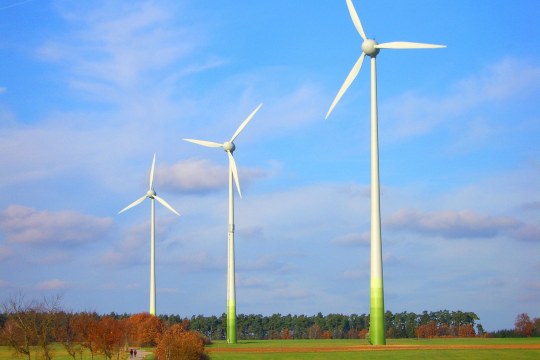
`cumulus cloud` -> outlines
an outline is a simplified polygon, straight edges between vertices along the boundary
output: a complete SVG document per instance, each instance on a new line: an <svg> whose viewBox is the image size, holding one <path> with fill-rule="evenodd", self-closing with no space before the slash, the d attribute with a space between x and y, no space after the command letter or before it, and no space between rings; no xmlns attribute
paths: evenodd
<svg viewBox="0 0 540 360"><path fill-rule="evenodd" d="M540 227L535 225L523 224L523 225L516 229L513 233L514 237L520 240L527 241L540 242Z"/></svg>
<svg viewBox="0 0 540 360"><path fill-rule="evenodd" d="M49 280L41 282L37 284L37 288L40 290L59 290L68 288L70 286L68 282L62 280L56 279L51 279L53 280Z"/></svg>
<svg viewBox="0 0 540 360"><path fill-rule="evenodd" d="M515 218L506 216L492 216L478 213L470 210L452 211L426 212L412 209L402 209L390 215L384 223L388 229L396 231L408 231L428 235L439 236L445 238L491 238L502 235L521 241L536 242L540 242L540 227L535 225L529 224Z"/></svg>
<svg viewBox="0 0 540 360"><path fill-rule="evenodd" d="M530 211L535 211L540 210L540 201L530 201L532 202L527 202L522 204L520 207L521 210Z"/></svg>
<svg viewBox="0 0 540 360"><path fill-rule="evenodd" d="M172 294L181 292L178 290L180 289L175 288L158 288L155 290L159 293L167 293Z"/></svg>
<svg viewBox="0 0 540 360"><path fill-rule="evenodd" d="M470 210L454 211L443 211L430 213L409 209L402 209L389 216L385 222L385 226L393 230L406 230L426 234L440 236L447 238L462 238L466 237L481 238L488 238L496 236L504 232L513 231L522 227L522 223L514 218L499 216L498 217L480 214Z"/></svg>
<svg viewBox="0 0 540 360"><path fill-rule="evenodd" d="M47 210L41 211L32 208L19 205L9 205L5 210L0 213L0 231L4 233L8 242L21 244L44 245L58 244L67 245L78 245L93 241L100 240L111 228L113 224L112 219L108 218L101 218L68 210L52 212Z"/></svg>
<svg viewBox="0 0 540 360"><path fill-rule="evenodd" d="M12 257L13 253L14 252L10 249L4 246L0 246L0 261L4 261L9 258Z"/></svg>
<svg viewBox="0 0 540 360"><path fill-rule="evenodd" d="M332 242L339 245L346 246L369 245L371 240L370 236L370 232L364 232L362 233L349 233L342 236L334 239Z"/></svg>
<svg viewBox="0 0 540 360"><path fill-rule="evenodd" d="M264 280L258 277L249 277L243 276L240 274L237 275L235 279L235 284L236 282L237 287L248 288L258 288L265 287L266 284Z"/></svg>
<svg viewBox="0 0 540 360"><path fill-rule="evenodd" d="M293 265L282 260L292 255L286 254L272 255L266 254L251 260L240 262L237 266L239 270L244 271L260 271L276 273L285 273L289 272L293 269Z"/></svg>
<svg viewBox="0 0 540 360"><path fill-rule="evenodd" d="M162 188L169 191L188 193L207 193L225 190L228 183L228 166L215 164L210 161L203 159L188 159L176 163L170 166L161 166L156 169L156 183ZM238 170L240 179L240 185L242 189L244 184L248 184L255 179L265 177L265 171L258 169L249 169L243 168Z"/></svg>
<svg viewBox="0 0 540 360"><path fill-rule="evenodd" d="M308 290L304 289L294 286L287 285L272 292L274 293L273 297L288 300L298 300L307 298L313 296Z"/></svg>
<svg viewBox="0 0 540 360"><path fill-rule="evenodd" d="M414 92L408 92L383 104L381 108L382 117L393 120L387 123L389 128L385 130L395 138L406 138L421 135L431 131L445 121L481 105L488 103L508 100L515 97L527 95L537 88L540 83L540 67L523 60L512 58L506 58L499 62L486 67L481 73L462 80L455 84L451 93L446 96L437 98ZM489 130L484 127L475 131L481 134Z"/></svg>
<svg viewBox="0 0 540 360"><path fill-rule="evenodd" d="M226 267L223 259L218 259L212 256L206 251L200 251L191 255L180 256L178 263L182 265L183 269L188 272L206 272L208 271L213 272L217 270L222 270Z"/></svg>
<svg viewBox="0 0 540 360"><path fill-rule="evenodd" d="M71 87L94 94L105 100L104 94L110 95L110 99L116 99L114 88L130 89L148 71L162 68L192 52L198 45L199 37L196 33L174 26L173 9L160 6L152 2L143 2L135 4L102 2L97 6L93 6L89 9L83 6L76 9L61 8L65 21L80 24L80 31L70 33L63 39L53 40L42 45L38 52L42 59L65 64L73 76L69 79Z"/></svg>

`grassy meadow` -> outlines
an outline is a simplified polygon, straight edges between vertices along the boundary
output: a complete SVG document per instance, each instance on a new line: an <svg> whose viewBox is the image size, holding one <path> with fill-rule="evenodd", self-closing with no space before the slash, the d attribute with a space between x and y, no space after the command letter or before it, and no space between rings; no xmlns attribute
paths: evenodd
<svg viewBox="0 0 540 360"><path fill-rule="evenodd" d="M407 360L426 359L461 359L465 360L510 359L523 360L540 359L540 338L498 339L471 338L453 339L431 339L427 340L405 339L389 339L386 347L373 347L363 340L243 340L235 345L230 345L223 341L216 341L207 348L211 360L253 360L260 359L264 360L275 359L279 360L308 359L306 360L341 359L402 359ZM70 358L60 345L54 345L54 360L69 360ZM0 351L0 360L11 360L16 359L9 347L1 346ZM90 353L85 351L82 360L91 360ZM105 359L104 355L95 355L94 360L100 360ZM37 353L33 353L32 360L38 359ZM127 352L123 359L130 358Z"/></svg>
<svg viewBox="0 0 540 360"><path fill-rule="evenodd" d="M540 359L540 338L501 339L468 338L462 339L431 339L427 340L405 339L389 339L386 347L372 347L366 341L352 340L251 340L241 341L236 345L229 345L222 341L218 341L207 347L211 360L236 359L240 360L271 359L304 359L311 360L334 359L412 359L477 359L481 360L488 359ZM356 347L352 351L350 347Z"/></svg>

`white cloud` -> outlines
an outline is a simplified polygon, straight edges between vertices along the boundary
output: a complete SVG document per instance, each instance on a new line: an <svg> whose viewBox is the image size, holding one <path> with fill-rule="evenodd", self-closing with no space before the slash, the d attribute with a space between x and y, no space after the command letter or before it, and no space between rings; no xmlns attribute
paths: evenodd
<svg viewBox="0 0 540 360"><path fill-rule="evenodd" d="M37 284L37 288L40 290L58 290L65 289L70 287L69 283L65 281L57 279L51 279L53 280L49 280L41 282Z"/></svg>
<svg viewBox="0 0 540 360"><path fill-rule="evenodd" d="M507 58L495 64L488 66L479 74L457 82L449 94L439 98L414 92L408 92L396 98L386 100L381 107L381 118L387 119L384 132L395 139L406 138L425 134L430 132L442 123L486 103L497 103L521 96L525 96L538 89L540 82L540 67L527 61L513 58ZM485 123L476 125L475 134L481 136L491 129ZM466 136L473 136L468 132Z"/></svg>
<svg viewBox="0 0 540 360"><path fill-rule="evenodd" d="M156 186L171 191L191 192L196 193L202 193L226 189L228 168L227 166L214 164L208 160L200 159L187 159L179 162L170 166L158 166L156 170Z"/></svg>
<svg viewBox="0 0 540 360"><path fill-rule="evenodd" d="M12 257L13 255L13 251L9 248L4 246L0 246L0 261L4 261Z"/></svg>
<svg viewBox="0 0 540 360"><path fill-rule="evenodd" d="M536 211L540 210L540 201L529 201L520 205L519 207L521 210L530 211Z"/></svg>
<svg viewBox="0 0 540 360"><path fill-rule="evenodd" d="M47 244L78 245L101 240L107 232L112 226L112 219L108 218L103 218L87 215L72 211L59 211L55 212L47 211L39 211L35 209L19 205L10 205L5 210L0 213L0 230L5 234L8 241L12 243L27 244Z"/></svg>
<svg viewBox="0 0 540 360"><path fill-rule="evenodd" d="M331 241L336 244L346 246L365 245L369 245L371 240L370 236L370 232L364 232L360 233L349 233L335 239Z"/></svg>
<svg viewBox="0 0 540 360"><path fill-rule="evenodd" d="M534 241L540 239L540 228L526 224L512 217L484 215L470 210L429 212L410 209L402 209L388 216L384 223L386 227L392 230L402 230L431 235L440 236L446 238L491 238L501 235L511 235L521 240Z"/></svg>
<svg viewBox="0 0 540 360"><path fill-rule="evenodd" d="M159 293L162 293L173 294L181 292L176 288L158 288L155 290Z"/></svg>
<svg viewBox="0 0 540 360"><path fill-rule="evenodd" d="M540 226L531 225L525 224L524 224L518 228L514 231L513 236L520 240L527 241L531 241L540 242Z"/></svg>
<svg viewBox="0 0 540 360"><path fill-rule="evenodd" d="M237 287L246 288L258 288L267 287L266 281L259 277L247 277L243 276L239 273L237 277L236 275L235 282Z"/></svg>
<svg viewBox="0 0 540 360"><path fill-rule="evenodd" d="M80 26L79 30L68 34L63 38L50 41L42 46L38 52L42 59L65 64L71 73L70 85L80 90L87 91L105 101L118 98L115 89L131 90L150 71L165 67L192 52L201 42L201 38L197 33L179 27L174 24L175 9L162 7L152 2L129 3L113 3L103 2L89 9L81 8L74 10L64 9L64 17L66 21Z"/></svg>

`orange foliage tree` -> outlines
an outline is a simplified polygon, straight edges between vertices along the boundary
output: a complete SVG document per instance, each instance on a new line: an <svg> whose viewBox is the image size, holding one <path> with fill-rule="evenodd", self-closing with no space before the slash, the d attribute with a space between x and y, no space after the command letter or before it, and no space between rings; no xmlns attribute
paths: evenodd
<svg viewBox="0 0 540 360"><path fill-rule="evenodd" d="M175 324L165 331L160 338L155 351L156 360L194 360L209 359L204 351L204 342L202 336L197 332L186 330L182 324Z"/></svg>
<svg viewBox="0 0 540 360"><path fill-rule="evenodd" d="M288 340L293 338L293 337L288 328L285 328L282 330L281 339Z"/></svg>
<svg viewBox="0 0 540 360"><path fill-rule="evenodd" d="M97 341L98 341L96 332L98 324L98 315L94 313L83 312L76 314L70 320L70 326L72 326L75 333L76 341L80 343L83 347L88 349L90 351L92 359L97 349Z"/></svg>
<svg viewBox="0 0 540 360"><path fill-rule="evenodd" d="M95 328L95 332L92 335L96 341L97 349L100 352L108 359L112 359L112 355L118 355L124 344L124 334L123 323L111 316L106 316L99 319Z"/></svg>
<svg viewBox="0 0 540 360"><path fill-rule="evenodd" d="M523 314L519 314L516 318L515 325L515 332L520 335L529 337L533 334L534 330L534 324L527 313L521 313Z"/></svg>
<svg viewBox="0 0 540 360"><path fill-rule="evenodd" d="M473 326L470 324L466 324L459 327L458 334L459 337L473 337L476 335Z"/></svg>
<svg viewBox="0 0 540 360"><path fill-rule="evenodd" d="M437 325L435 321L431 321L426 324L418 326L416 330L416 336L419 338L432 338L436 336L438 336L438 329Z"/></svg>
<svg viewBox="0 0 540 360"><path fill-rule="evenodd" d="M332 332L328 331L330 330L326 330L322 332L321 337L323 339L332 339L333 337Z"/></svg>
<svg viewBox="0 0 540 360"><path fill-rule="evenodd" d="M133 315L127 319L126 324L127 328L129 345L140 346L153 347L157 344L157 340L165 330L165 325L163 321L157 317L148 313L141 313Z"/></svg>

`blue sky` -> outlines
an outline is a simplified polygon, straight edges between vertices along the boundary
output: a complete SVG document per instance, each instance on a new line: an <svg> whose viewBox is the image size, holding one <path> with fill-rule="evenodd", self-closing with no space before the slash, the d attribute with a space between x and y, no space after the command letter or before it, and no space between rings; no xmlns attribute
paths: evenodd
<svg viewBox="0 0 540 360"><path fill-rule="evenodd" d="M218 315L226 311L227 163L226 154L182 141L183 137L225 142L259 102L264 105L236 141L236 157L244 197L236 201L237 312L266 314L369 313L369 69L366 65L327 121L325 113L360 52L361 40L351 22L345 1L143 1L93 2L0 0L0 8L0 216L0 301L20 291L30 298L60 294L67 309L134 313L148 310L149 242L149 202L118 215L118 211L146 192L153 152L157 153L155 190L183 215L178 218L157 203L157 313ZM540 317L540 150L540 52L539 7L535 0L501 1L356 0L355 5L367 35L383 42L399 40L447 44L447 49L384 51L378 57L378 82L382 226L386 309L396 312L448 309L476 312L487 331L511 327L518 312Z"/></svg>

